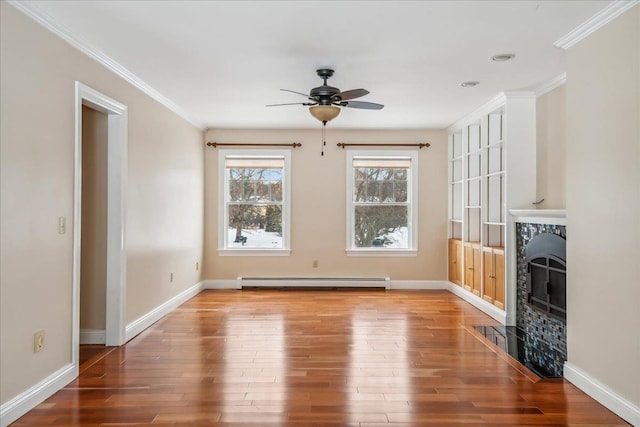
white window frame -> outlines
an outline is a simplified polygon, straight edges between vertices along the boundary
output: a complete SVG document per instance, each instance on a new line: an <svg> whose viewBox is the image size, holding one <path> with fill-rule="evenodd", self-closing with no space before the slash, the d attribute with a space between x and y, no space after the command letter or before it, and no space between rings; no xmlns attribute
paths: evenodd
<svg viewBox="0 0 640 427"><path fill-rule="evenodd" d="M413 150L347 150L347 166L346 197L347 215L346 244L347 242L346 253L349 256L417 256L418 243L418 153ZM407 188L409 205L408 213L409 239L409 248L359 248L354 246L354 206L353 199L354 181L353 164L354 158L360 157L383 158L391 158L396 157L405 158L409 158L411 163Z"/></svg>
<svg viewBox="0 0 640 427"><path fill-rule="evenodd" d="M291 155L290 150L282 150L272 149L268 150L254 149L220 149L218 153L218 254L222 256L289 256L291 251L291 220ZM228 248L228 206L226 198L229 185L226 170L226 158L231 156L264 157L281 157L285 160L282 177L282 210L283 248Z"/></svg>

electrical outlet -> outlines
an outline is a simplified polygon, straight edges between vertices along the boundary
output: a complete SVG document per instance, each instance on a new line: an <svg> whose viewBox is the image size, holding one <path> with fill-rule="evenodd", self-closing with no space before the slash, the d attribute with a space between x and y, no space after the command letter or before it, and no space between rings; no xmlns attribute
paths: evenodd
<svg viewBox="0 0 640 427"><path fill-rule="evenodd" d="M44 330L39 330L34 333L33 351L36 352L40 352L44 347Z"/></svg>
<svg viewBox="0 0 640 427"><path fill-rule="evenodd" d="M65 234L66 232L66 217L59 217L58 220L58 233L61 234Z"/></svg>
<svg viewBox="0 0 640 427"><path fill-rule="evenodd" d="M319 261L317 260L313 260L312 263L312 267L314 268L318 268L319 264Z"/></svg>
<svg viewBox="0 0 640 427"><path fill-rule="evenodd" d="M170 282L171 284L174 280L174 273L170 273Z"/></svg>

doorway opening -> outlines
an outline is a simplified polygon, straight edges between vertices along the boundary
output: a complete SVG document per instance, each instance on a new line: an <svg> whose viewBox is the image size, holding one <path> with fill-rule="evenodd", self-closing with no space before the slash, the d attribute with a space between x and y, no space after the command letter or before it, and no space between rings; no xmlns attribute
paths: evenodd
<svg viewBox="0 0 640 427"><path fill-rule="evenodd" d="M80 343L95 346L120 346L126 341L124 311L126 284L126 264L125 241L126 199L127 107L120 103L77 81L75 87L75 127L73 257L73 294L72 361L78 373L80 365ZM81 360L85 361L94 357L84 354Z"/></svg>

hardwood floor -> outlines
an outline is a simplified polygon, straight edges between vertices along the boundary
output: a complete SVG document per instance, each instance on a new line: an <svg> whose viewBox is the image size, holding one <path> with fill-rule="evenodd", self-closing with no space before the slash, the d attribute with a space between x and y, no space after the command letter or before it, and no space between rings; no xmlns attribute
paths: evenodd
<svg viewBox="0 0 640 427"><path fill-rule="evenodd" d="M79 356L79 360L80 366L82 366L91 360L97 357L100 357L104 351L106 347L103 345L80 345Z"/></svg>
<svg viewBox="0 0 640 427"><path fill-rule="evenodd" d="M468 330L469 326L496 324L492 319L447 291L300 291L258 290L254 291L204 291L122 347L114 349L81 373L80 377L20 419L13 426L172 425L347 426L518 425L538 426L627 425L624 421L564 380L533 380L494 353Z"/></svg>
<svg viewBox="0 0 640 427"><path fill-rule="evenodd" d="M81 373L88 369L103 358L112 351L118 347L108 347L104 345L92 345L88 344L86 345L80 345L79 354L79 372Z"/></svg>

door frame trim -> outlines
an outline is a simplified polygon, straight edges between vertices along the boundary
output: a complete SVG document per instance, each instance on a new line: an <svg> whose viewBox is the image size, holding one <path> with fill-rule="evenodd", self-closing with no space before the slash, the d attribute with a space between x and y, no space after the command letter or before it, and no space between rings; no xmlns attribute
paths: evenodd
<svg viewBox="0 0 640 427"><path fill-rule="evenodd" d="M118 346L125 343L125 307L127 262L125 249L127 161L128 133L128 107L113 99L76 80L75 85L74 189L73 228L72 343L72 364L79 368L80 320L80 266L81 244L82 169L82 106L85 105L108 115L107 158L107 238L106 281L106 322L105 345L110 346Z"/></svg>

